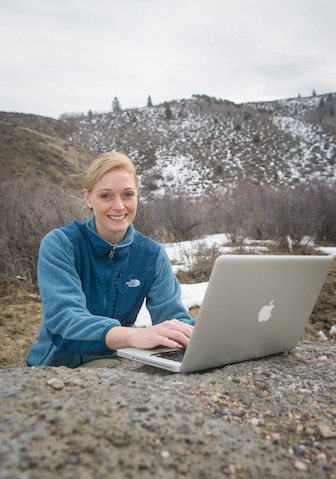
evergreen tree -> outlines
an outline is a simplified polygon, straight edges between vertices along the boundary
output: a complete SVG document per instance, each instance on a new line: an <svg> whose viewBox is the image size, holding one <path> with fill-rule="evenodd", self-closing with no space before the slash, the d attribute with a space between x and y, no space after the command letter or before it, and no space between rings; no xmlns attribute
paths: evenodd
<svg viewBox="0 0 336 479"><path fill-rule="evenodd" d="M165 115L166 119L170 119L174 116L173 115L172 111L168 102L165 102Z"/></svg>
<svg viewBox="0 0 336 479"><path fill-rule="evenodd" d="M147 103L147 107L151 107L153 106L151 97L152 96L148 95Z"/></svg>
<svg viewBox="0 0 336 479"><path fill-rule="evenodd" d="M121 111L121 106L119 101L117 97L114 97L113 101L112 102L112 111L115 113Z"/></svg>

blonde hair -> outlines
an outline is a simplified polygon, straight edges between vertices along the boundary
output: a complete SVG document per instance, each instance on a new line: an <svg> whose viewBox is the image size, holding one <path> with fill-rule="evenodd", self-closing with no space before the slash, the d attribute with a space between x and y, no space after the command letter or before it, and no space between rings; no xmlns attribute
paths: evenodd
<svg viewBox="0 0 336 479"><path fill-rule="evenodd" d="M87 170L84 180L83 187L87 192L90 192L98 180L106 173L112 170L117 169L121 169L125 170L130 173L133 177L135 185L138 190L139 183L136 172L135 167L133 163L125 154L117 152L107 152L102 154L97 158L93 161Z"/></svg>

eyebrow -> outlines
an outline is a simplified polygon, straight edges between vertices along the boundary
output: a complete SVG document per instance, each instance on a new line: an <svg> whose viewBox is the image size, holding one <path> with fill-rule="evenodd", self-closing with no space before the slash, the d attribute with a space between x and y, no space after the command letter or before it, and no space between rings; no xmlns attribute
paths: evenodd
<svg viewBox="0 0 336 479"><path fill-rule="evenodd" d="M135 191L138 189L135 187L127 187L123 189L122 192L127 191ZM106 191L112 191L112 192L114 191L110 188L100 188L102 189L98 189L97 192Z"/></svg>

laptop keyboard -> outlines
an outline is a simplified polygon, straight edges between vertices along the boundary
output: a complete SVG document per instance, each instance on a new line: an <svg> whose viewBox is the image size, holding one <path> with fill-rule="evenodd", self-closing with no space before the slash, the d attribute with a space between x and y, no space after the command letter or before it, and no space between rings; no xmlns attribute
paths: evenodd
<svg viewBox="0 0 336 479"><path fill-rule="evenodd" d="M182 362L185 351L185 349L181 348L178 349L169 351L167 351L159 353L154 353L151 355L155 356L171 360L178 362Z"/></svg>

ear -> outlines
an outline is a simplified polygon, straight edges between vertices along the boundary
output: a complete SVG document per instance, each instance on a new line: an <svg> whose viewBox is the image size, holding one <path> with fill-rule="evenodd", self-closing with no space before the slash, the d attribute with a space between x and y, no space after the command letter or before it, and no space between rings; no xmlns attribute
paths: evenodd
<svg viewBox="0 0 336 479"><path fill-rule="evenodd" d="M88 207L91 209L92 209L92 206L90 200L90 196L87 190L84 187L83 192L84 198L86 202Z"/></svg>

